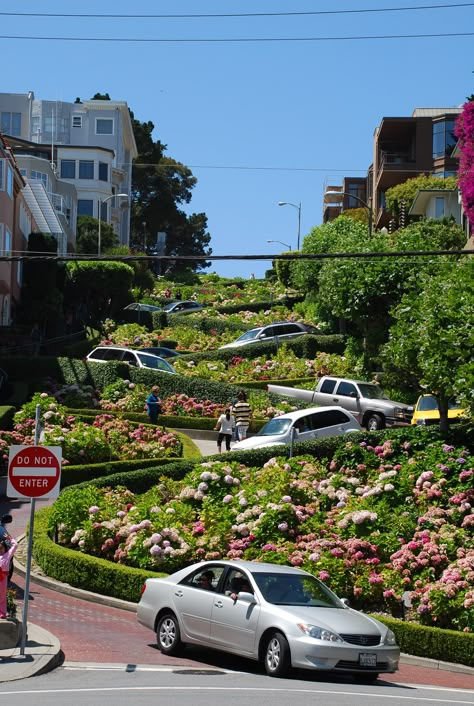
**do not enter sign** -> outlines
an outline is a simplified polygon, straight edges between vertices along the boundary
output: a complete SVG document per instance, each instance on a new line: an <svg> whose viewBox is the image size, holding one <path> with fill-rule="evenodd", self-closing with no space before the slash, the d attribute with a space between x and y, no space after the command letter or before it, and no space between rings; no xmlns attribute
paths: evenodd
<svg viewBox="0 0 474 706"><path fill-rule="evenodd" d="M7 496L13 498L55 498L59 496L61 470L62 450L60 446L17 446L10 446L7 491Z"/></svg>

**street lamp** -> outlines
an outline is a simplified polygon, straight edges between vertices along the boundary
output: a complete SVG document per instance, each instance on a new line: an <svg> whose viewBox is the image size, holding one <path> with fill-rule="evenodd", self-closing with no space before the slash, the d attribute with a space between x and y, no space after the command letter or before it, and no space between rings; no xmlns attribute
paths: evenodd
<svg viewBox="0 0 474 706"><path fill-rule="evenodd" d="M297 250L301 249L300 248L300 240L301 218L301 203L297 204L299 205L289 202L280 201L278 204L280 206L289 205L297 209L298 213L298 221L297 244Z"/></svg>
<svg viewBox="0 0 474 706"><path fill-rule="evenodd" d="M118 194L112 194L108 196L104 199L99 198L98 203L99 211L98 240L98 256L102 255L101 254L101 226L102 218L101 220L102 210L102 205L108 201L112 199L118 197L116 198L123 197L128 198L128 194L124 193L120 193Z"/></svg>
<svg viewBox="0 0 474 706"><path fill-rule="evenodd" d="M278 240L273 240L272 239L265 241L268 243L278 243L283 245L290 251L292 250L291 246L283 242Z"/></svg>
<svg viewBox="0 0 474 706"><path fill-rule="evenodd" d="M368 222L369 238L373 237L372 236L372 232L373 212L372 206L367 203L357 196L346 192L334 190L329 190L324 193L324 199L326 203L336 203L344 201L341 197L346 196L354 199L364 207L368 210Z"/></svg>

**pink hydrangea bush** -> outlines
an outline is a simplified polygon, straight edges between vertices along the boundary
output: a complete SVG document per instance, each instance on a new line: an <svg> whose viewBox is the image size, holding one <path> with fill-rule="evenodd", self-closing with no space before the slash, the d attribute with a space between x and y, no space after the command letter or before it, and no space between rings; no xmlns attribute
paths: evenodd
<svg viewBox="0 0 474 706"><path fill-rule="evenodd" d="M119 508L109 509L108 491L94 489L94 522L87 516L66 524L61 517L70 518L71 497L82 507L81 493L90 493L90 489L71 489L54 504L54 523L62 527L60 541L67 546L74 546L106 558L133 566L170 571L199 559L236 558L283 563L302 567L323 579L337 594L349 597L355 606L375 610L394 609L407 592L413 596L413 617L427 624L474 630L474 571L472 458L467 451L442 444L418 445L390 440L376 447L351 441L344 443L329 463L303 456L291 459L272 458L260 468L249 468L230 459L230 463L211 461L199 464L181 481L163 480L142 497L126 497Z"/></svg>

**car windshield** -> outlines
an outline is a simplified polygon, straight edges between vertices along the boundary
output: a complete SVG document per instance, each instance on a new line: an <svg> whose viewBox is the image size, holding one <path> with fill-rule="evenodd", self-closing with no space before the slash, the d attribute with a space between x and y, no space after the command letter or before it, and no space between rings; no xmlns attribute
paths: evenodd
<svg viewBox="0 0 474 706"><path fill-rule="evenodd" d="M264 436L285 434L288 430L292 423L290 419L281 417L276 417L263 426L257 434L257 436Z"/></svg>
<svg viewBox="0 0 474 706"><path fill-rule="evenodd" d="M240 342L253 340L257 338L258 334L260 333L262 329L261 328L257 328L246 332L236 339L236 342Z"/></svg>
<svg viewBox="0 0 474 706"><path fill-rule="evenodd" d="M141 362L143 366L148 368L161 370L169 372L175 372L173 367L166 361L150 354L142 353L136 353Z"/></svg>
<svg viewBox="0 0 474 706"><path fill-rule="evenodd" d="M431 396L425 396L421 397L418 403L418 411L439 411L437 401L435 397ZM450 399L448 402L448 409L460 409L460 403L454 399Z"/></svg>
<svg viewBox="0 0 474 706"><path fill-rule="evenodd" d="M359 387L361 394L364 398L371 399L389 399L381 389L378 385L359 383Z"/></svg>
<svg viewBox="0 0 474 706"><path fill-rule="evenodd" d="M345 608L344 604L320 581L311 575L286 573L280 573L252 572L254 578L260 591L267 602L277 605L337 608Z"/></svg>

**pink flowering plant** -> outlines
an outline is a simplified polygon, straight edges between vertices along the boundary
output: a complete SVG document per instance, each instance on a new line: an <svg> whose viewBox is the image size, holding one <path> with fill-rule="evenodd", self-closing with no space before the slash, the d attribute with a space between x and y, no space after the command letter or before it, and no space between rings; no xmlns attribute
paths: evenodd
<svg viewBox="0 0 474 706"><path fill-rule="evenodd" d="M0 452L5 461L8 456L8 447L13 444L22 445L31 445L34 441L35 410L38 403L41 407L41 420L43 431L43 444L61 446L63 455L63 465L74 464L98 463L114 459L121 460L151 458L164 458L180 456L182 445L177 435L158 426L137 424L108 415L98 415L89 423L77 419L72 415L68 415L66 408L58 404L54 398L43 393L34 396L31 402L24 405L14 418L14 427L12 431L0 431Z"/></svg>
<svg viewBox="0 0 474 706"><path fill-rule="evenodd" d="M459 141L459 147L460 155L458 176L459 182L459 188L461 193L464 210L471 224L474 224L474 101L470 100L464 104L463 109L456 122L455 130L455 134Z"/></svg>
<svg viewBox="0 0 474 706"><path fill-rule="evenodd" d="M340 595L350 597L355 606L375 610L394 610L407 592L413 597L413 618L423 623L463 630L474 630L474 570L472 457L467 450L436 442L424 447L415 443L390 440L377 447L351 441L343 443L331 461L320 461L308 456L269 459L262 467L250 468L235 461L209 461L196 465L181 482L165 479L141 496L129 495L119 508L110 509L110 490L94 489L94 521L86 514L64 522L76 492L79 499L88 489L70 489L54 503L54 523L61 528L60 540L65 546L74 547L120 563L168 572L200 559L231 558L271 561L303 567L324 581Z"/></svg>

